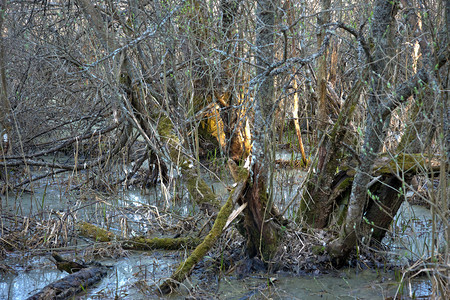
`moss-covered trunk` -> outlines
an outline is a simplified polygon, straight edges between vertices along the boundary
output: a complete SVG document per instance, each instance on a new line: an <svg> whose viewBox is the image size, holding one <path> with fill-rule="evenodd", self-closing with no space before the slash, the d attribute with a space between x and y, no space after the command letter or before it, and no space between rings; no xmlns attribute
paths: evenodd
<svg viewBox="0 0 450 300"><path fill-rule="evenodd" d="M410 185L411 179L417 174L424 170L428 170L436 174L440 169L440 161L436 159L429 159L423 154L400 154L396 156L392 156L388 154L384 154L375 160L373 167L373 171L370 175L376 179L367 187L368 191L368 201L363 213L364 217L360 226L360 230L359 234L364 237L365 244L368 246L375 246L379 245L390 227L394 218L405 198L406 187ZM330 198L334 199L333 206L330 210L328 226L342 226L345 220L352 186L356 172L353 168L345 165L340 165L341 171L333 177L333 182L331 186Z"/></svg>
<svg viewBox="0 0 450 300"><path fill-rule="evenodd" d="M159 288L161 294L166 294L170 293L183 281L188 277L195 266L213 246L220 236L229 217L232 211L234 203L235 203L242 197L246 184L246 180L237 183L239 184L234 188L227 201L222 207L218 214L213 226L211 230L200 245L197 246L194 251L190 254L186 260L181 263L171 277L162 284Z"/></svg>
<svg viewBox="0 0 450 300"><path fill-rule="evenodd" d="M310 179L308 181L297 216L297 222L305 221L310 226L317 228L324 228L328 225L332 211L337 195L334 190L335 186L335 179L336 171L341 164L342 152L343 147L342 143L347 132L348 126L351 120L363 86L363 78L355 83L351 91L342 108L337 120L330 133L325 136L322 142L325 146L325 152L323 157L319 158L319 162L317 167L318 171L313 174L309 174ZM310 172L314 171L312 168Z"/></svg>

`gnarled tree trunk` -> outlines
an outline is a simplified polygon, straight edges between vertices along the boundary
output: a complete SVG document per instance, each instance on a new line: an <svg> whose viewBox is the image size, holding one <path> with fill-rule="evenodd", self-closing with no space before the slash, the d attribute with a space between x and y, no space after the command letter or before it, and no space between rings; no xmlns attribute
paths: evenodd
<svg viewBox="0 0 450 300"><path fill-rule="evenodd" d="M247 248L249 256L259 255L264 260L269 261L276 252L278 243L279 233L274 222L269 220L273 204L271 193L268 192L270 183L271 172L270 168L273 164L273 155L272 142L274 138L272 113L274 102L274 82L273 77L269 75L266 69L273 60L273 48L274 34L273 29L275 22L275 11L276 7L273 1L269 0L258 1L256 15L257 22L256 31L257 81L255 100L254 130L252 131L253 141L252 181L245 199L248 207L244 210L245 216L244 224L247 232Z"/></svg>

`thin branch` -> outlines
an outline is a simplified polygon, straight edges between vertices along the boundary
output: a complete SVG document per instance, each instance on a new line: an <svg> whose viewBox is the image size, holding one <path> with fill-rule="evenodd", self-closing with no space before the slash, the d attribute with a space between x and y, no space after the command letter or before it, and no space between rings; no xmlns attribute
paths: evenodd
<svg viewBox="0 0 450 300"><path fill-rule="evenodd" d="M95 130L94 132L90 132L83 135L72 137L66 140L62 143L50 149L41 151L41 152L31 154L31 155L12 156L8 156L4 157L4 160L14 160L23 159L34 158L52 153L57 151L75 142L80 141L107 133L117 128L122 122L126 118L122 117L117 123L110 126L101 130Z"/></svg>
<svg viewBox="0 0 450 300"><path fill-rule="evenodd" d="M94 67L104 61L116 56L123 51L135 46L141 42L145 39L152 36L156 34L163 25L183 6L186 0L183 0L169 13L166 16L155 28L150 26L145 30L143 34L136 38L130 41L123 46L118 48L107 55L96 61L90 64L84 65L82 71L87 71L89 68Z"/></svg>
<svg viewBox="0 0 450 300"><path fill-rule="evenodd" d="M414 94L414 93L421 85L426 84L430 81L430 77L428 72L434 71L432 70L427 70L424 68L422 68L412 77L407 81L403 83L395 90L393 99L389 100L386 104L382 112L382 117L383 119L388 115L396 108ZM436 65L434 66L437 71L439 69L447 63L450 58L449 51L447 50L439 55Z"/></svg>

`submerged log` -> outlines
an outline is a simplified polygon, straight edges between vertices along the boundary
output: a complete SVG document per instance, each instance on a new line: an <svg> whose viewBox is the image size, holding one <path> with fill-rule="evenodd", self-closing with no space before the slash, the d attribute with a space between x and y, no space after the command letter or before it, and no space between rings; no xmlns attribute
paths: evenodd
<svg viewBox="0 0 450 300"><path fill-rule="evenodd" d="M29 300L46 300L50 299L55 300L66 299L70 298L79 293L86 291L86 289L99 282L107 273L105 268L96 266L83 269L79 271L69 275L44 287L41 291L26 299Z"/></svg>

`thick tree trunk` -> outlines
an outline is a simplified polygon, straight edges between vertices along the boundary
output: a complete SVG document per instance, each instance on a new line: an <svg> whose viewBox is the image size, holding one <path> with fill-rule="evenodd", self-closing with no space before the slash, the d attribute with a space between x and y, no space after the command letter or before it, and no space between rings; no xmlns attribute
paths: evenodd
<svg viewBox="0 0 450 300"><path fill-rule="evenodd" d="M269 261L276 252L278 239L278 232L273 220L269 220L273 205L272 196L268 191L270 187L271 172L270 168L273 164L273 155L272 142L274 137L272 120L274 89L274 82L273 77L266 73L266 68L273 62L273 49L274 35L273 28L275 20L275 11L276 7L273 1L269 0L258 1L257 8L256 45L257 67L256 71L258 79L255 98L255 109L252 154L252 180L249 190L245 199L248 205L244 211L245 215L245 225L247 233L247 238L248 254L251 256L259 255L264 261Z"/></svg>
<svg viewBox="0 0 450 300"><path fill-rule="evenodd" d="M330 245L330 251L335 257L339 264L344 261L355 247L359 235L361 231L361 224L365 209L367 205L368 193L368 185L371 180L372 169L375 160L383 144L385 137L384 125L391 115L383 115L385 101L383 95L385 92L386 69L391 47L390 43L393 31L393 21L398 8L396 1L377 0L374 6L372 35L375 43L375 49L373 55L373 61L371 68L374 74L371 79L371 92L368 102L368 113L365 125L365 133L360 158L360 164L354 179L350 196L347 214L338 239Z"/></svg>
<svg viewBox="0 0 450 300"><path fill-rule="evenodd" d="M297 216L297 222L305 221L310 226L317 228L322 228L327 227L336 198L340 195L335 193L335 179L336 171L341 164L341 157L339 154L343 147L342 143L347 132L348 126L351 120L362 90L364 82L363 78L356 82L343 105L337 120L329 134L324 138L325 152L326 155L322 158L322 162L315 174L310 174L311 179L308 181Z"/></svg>
<svg viewBox="0 0 450 300"><path fill-rule="evenodd" d="M267 220L273 217L271 210L272 206L267 189L266 181L261 171L261 164L257 162L253 167L253 173L252 184L244 199L247 206L245 210L244 226L247 234L247 253L249 257L260 256L264 261L269 262L273 255L277 251L278 241L279 239L278 226L272 221Z"/></svg>

